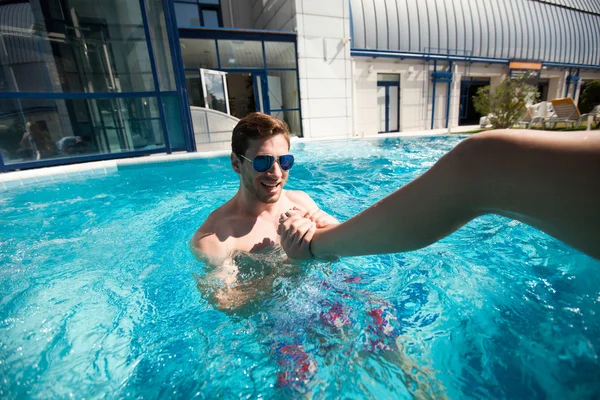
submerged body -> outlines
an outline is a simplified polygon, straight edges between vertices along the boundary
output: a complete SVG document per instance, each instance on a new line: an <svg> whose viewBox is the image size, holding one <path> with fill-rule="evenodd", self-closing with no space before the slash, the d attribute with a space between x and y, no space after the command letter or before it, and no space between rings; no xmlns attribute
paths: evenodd
<svg viewBox="0 0 600 400"><path fill-rule="evenodd" d="M212 276L222 281L222 287L213 297L216 308L229 309L240 307L261 292L267 291L278 274L277 269L244 283L240 266L245 264L243 253L247 254L276 251L280 244L281 238L277 231L281 214L290 209L300 211L307 220L289 236L299 246L307 247L310 235L314 230L339 223L336 219L321 211L313 200L305 192L284 190L293 161L293 156L289 154L290 146L289 134L286 125L275 118L259 113L252 113L240 120L233 133L231 161L232 169L240 176L239 190L230 200L212 212L192 238L191 243L195 255L212 267Z"/></svg>

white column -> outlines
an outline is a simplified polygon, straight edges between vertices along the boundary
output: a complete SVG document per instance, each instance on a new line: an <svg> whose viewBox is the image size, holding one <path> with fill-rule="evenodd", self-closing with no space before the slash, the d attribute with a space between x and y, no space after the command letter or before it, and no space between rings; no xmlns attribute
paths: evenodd
<svg viewBox="0 0 600 400"><path fill-rule="evenodd" d="M305 137L349 137L352 133L352 68L350 53L349 1L345 0L296 0L296 18L298 37L298 57L302 112L303 116L303 132Z"/></svg>

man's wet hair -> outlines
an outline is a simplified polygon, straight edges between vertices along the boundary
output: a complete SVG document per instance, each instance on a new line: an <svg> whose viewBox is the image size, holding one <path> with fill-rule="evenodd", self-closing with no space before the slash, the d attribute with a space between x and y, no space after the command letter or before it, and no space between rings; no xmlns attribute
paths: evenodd
<svg viewBox="0 0 600 400"><path fill-rule="evenodd" d="M258 112L254 112L243 117L234 128L232 138L232 153L239 155L245 155L251 140L261 139L280 134L284 135L289 147L290 143L289 129L286 123L274 117Z"/></svg>

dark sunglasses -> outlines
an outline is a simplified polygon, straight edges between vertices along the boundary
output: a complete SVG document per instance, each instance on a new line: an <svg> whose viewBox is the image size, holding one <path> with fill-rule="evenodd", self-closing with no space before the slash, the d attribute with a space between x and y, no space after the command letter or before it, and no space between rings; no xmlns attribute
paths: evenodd
<svg viewBox="0 0 600 400"><path fill-rule="evenodd" d="M264 172L269 170L273 165L276 160L274 156L268 155L260 155L256 156L252 161L239 153L239 156L252 163L253 169L257 172ZM294 156L290 154L285 154L287 155L282 155L277 158L277 161L282 170L287 171L293 167L294 161Z"/></svg>

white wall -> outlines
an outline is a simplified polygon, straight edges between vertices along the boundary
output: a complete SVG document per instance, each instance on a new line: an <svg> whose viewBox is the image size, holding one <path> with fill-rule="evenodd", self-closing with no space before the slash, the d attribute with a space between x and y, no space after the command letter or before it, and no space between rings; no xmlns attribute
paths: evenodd
<svg viewBox="0 0 600 400"><path fill-rule="evenodd" d="M306 137L349 137L352 132L352 77L350 51L349 3L345 0L296 0L296 17L298 36L298 55L301 101L303 117L303 132Z"/></svg>
<svg viewBox="0 0 600 400"><path fill-rule="evenodd" d="M377 59L358 57L354 59L355 83L355 131L360 136L376 135L378 130L377 97L377 74L392 73L401 75L400 88L400 132L420 131L431 129L433 96L433 83L431 79L431 73L434 68L433 62L421 61L415 59L409 60L387 59L381 58ZM453 63L453 81L451 85L449 121L450 128L458 126L461 80L468 76L482 78L490 78L492 86L498 84L504 77L507 71L506 67L502 65L466 65L462 63ZM436 83L434 129L446 128L447 98L448 83ZM447 70L449 64L438 61L438 71ZM369 66L373 67L369 74Z"/></svg>

